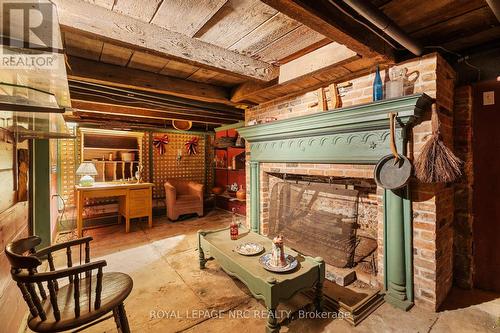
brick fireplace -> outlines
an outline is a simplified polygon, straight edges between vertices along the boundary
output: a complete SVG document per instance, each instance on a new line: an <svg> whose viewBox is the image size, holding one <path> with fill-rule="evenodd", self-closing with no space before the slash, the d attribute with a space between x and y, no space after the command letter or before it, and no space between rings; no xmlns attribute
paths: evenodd
<svg viewBox="0 0 500 333"><path fill-rule="evenodd" d="M298 134L289 133L289 139L277 138L277 130L272 130L266 139L247 138L250 164L247 173L247 184L249 201L259 202L257 206L247 205L247 224L262 233L269 234L270 174L279 173L373 180L374 163L381 157L389 152L384 129L377 135L366 135L358 138L345 136L345 140L354 143L354 147L326 149L330 157L322 155L321 149L310 149L311 146L324 144L330 142L313 139L325 134L319 130L305 139ZM410 191L404 201L408 208L402 213L409 222L409 247L405 258L408 265L405 272L412 302L422 307L435 310L443 300L451 286L452 276L452 250L453 188L445 185L427 185L412 179L409 187ZM452 139L453 82L454 74L448 64L436 53L420 58L396 65L417 73L416 79L408 83L405 89L407 93L425 93L434 98L441 110L442 132L449 145ZM246 120L273 118L280 120L308 117L319 112L314 106L317 96L315 91L267 103L247 110ZM416 158L430 130L429 112L423 112L407 134L398 131L398 151L406 151L410 159ZM384 245L384 189L376 188L375 192L367 199L376 204L376 226L377 252L377 279L381 285L388 284L384 275L386 255ZM373 74L351 80L352 88L342 96L343 108L355 107L371 100L371 85ZM303 130L314 128L313 121L302 127L298 124L287 125L298 133ZM384 123L388 128L387 110L381 112L380 124ZM258 179L258 194L252 191L251 179ZM355 122L354 115L343 120L342 127ZM287 144L289 149L286 154L280 153ZM406 116L399 111L395 110L401 118ZM255 126L266 128L269 124ZM370 112L362 116L371 117ZM246 136L244 129L241 136ZM321 119L317 124L321 127Z"/></svg>

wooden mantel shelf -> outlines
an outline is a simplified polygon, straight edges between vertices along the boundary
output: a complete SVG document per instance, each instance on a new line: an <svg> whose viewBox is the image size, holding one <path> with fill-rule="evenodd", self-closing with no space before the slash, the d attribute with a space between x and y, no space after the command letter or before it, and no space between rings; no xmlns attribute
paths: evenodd
<svg viewBox="0 0 500 333"><path fill-rule="evenodd" d="M357 130L378 129L388 127L388 121L387 114L391 112L397 112L399 122L405 125L421 115L422 112L430 105L432 98L425 94L415 94L397 98L382 100L374 102L315 113L308 115L291 118L258 125L242 127L237 130L248 142L254 142L274 140L286 138L306 137L327 134L334 132L354 132Z"/></svg>
<svg viewBox="0 0 500 333"><path fill-rule="evenodd" d="M397 119L396 142L399 152L404 152L406 136L404 130L415 122L430 105L433 99L425 94L416 94L407 96L338 109L252 126L243 127L238 130L240 134L250 145L250 161L269 162L302 162L375 164L383 156L390 153L389 142L389 121L388 114L394 112L398 114Z"/></svg>

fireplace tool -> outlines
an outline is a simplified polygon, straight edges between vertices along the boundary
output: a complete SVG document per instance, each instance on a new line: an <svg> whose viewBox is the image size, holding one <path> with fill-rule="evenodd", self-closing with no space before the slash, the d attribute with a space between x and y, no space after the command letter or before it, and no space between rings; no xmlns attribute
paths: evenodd
<svg viewBox="0 0 500 333"><path fill-rule="evenodd" d="M410 178L412 170L412 165L408 158L398 153L395 141L395 124L397 113L390 113L390 148L392 153L381 158L375 167L374 176L376 183L380 186L386 189L397 189L406 185Z"/></svg>

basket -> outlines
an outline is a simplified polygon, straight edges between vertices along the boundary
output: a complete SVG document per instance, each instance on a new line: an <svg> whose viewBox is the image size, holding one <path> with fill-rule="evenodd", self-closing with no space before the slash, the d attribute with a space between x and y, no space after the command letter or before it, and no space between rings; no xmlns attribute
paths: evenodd
<svg viewBox="0 0 500 333"><path fill-rule="evenodd" d="M133 152L122 152L121 155L121 160L125 162L131 162L135 160L135 153Z"/></svg>

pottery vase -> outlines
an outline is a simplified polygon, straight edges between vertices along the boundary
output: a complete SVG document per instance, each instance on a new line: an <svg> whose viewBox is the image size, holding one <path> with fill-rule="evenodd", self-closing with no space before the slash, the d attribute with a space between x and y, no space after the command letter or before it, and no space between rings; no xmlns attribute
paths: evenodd
<svg viewBox="0 0 500 333"><path fill-rule="evenodd" d="M243 186L240 186L240 188L236 193L236 197L240 200L245 200L246 198L246 192L243 188Z"/></svg>

